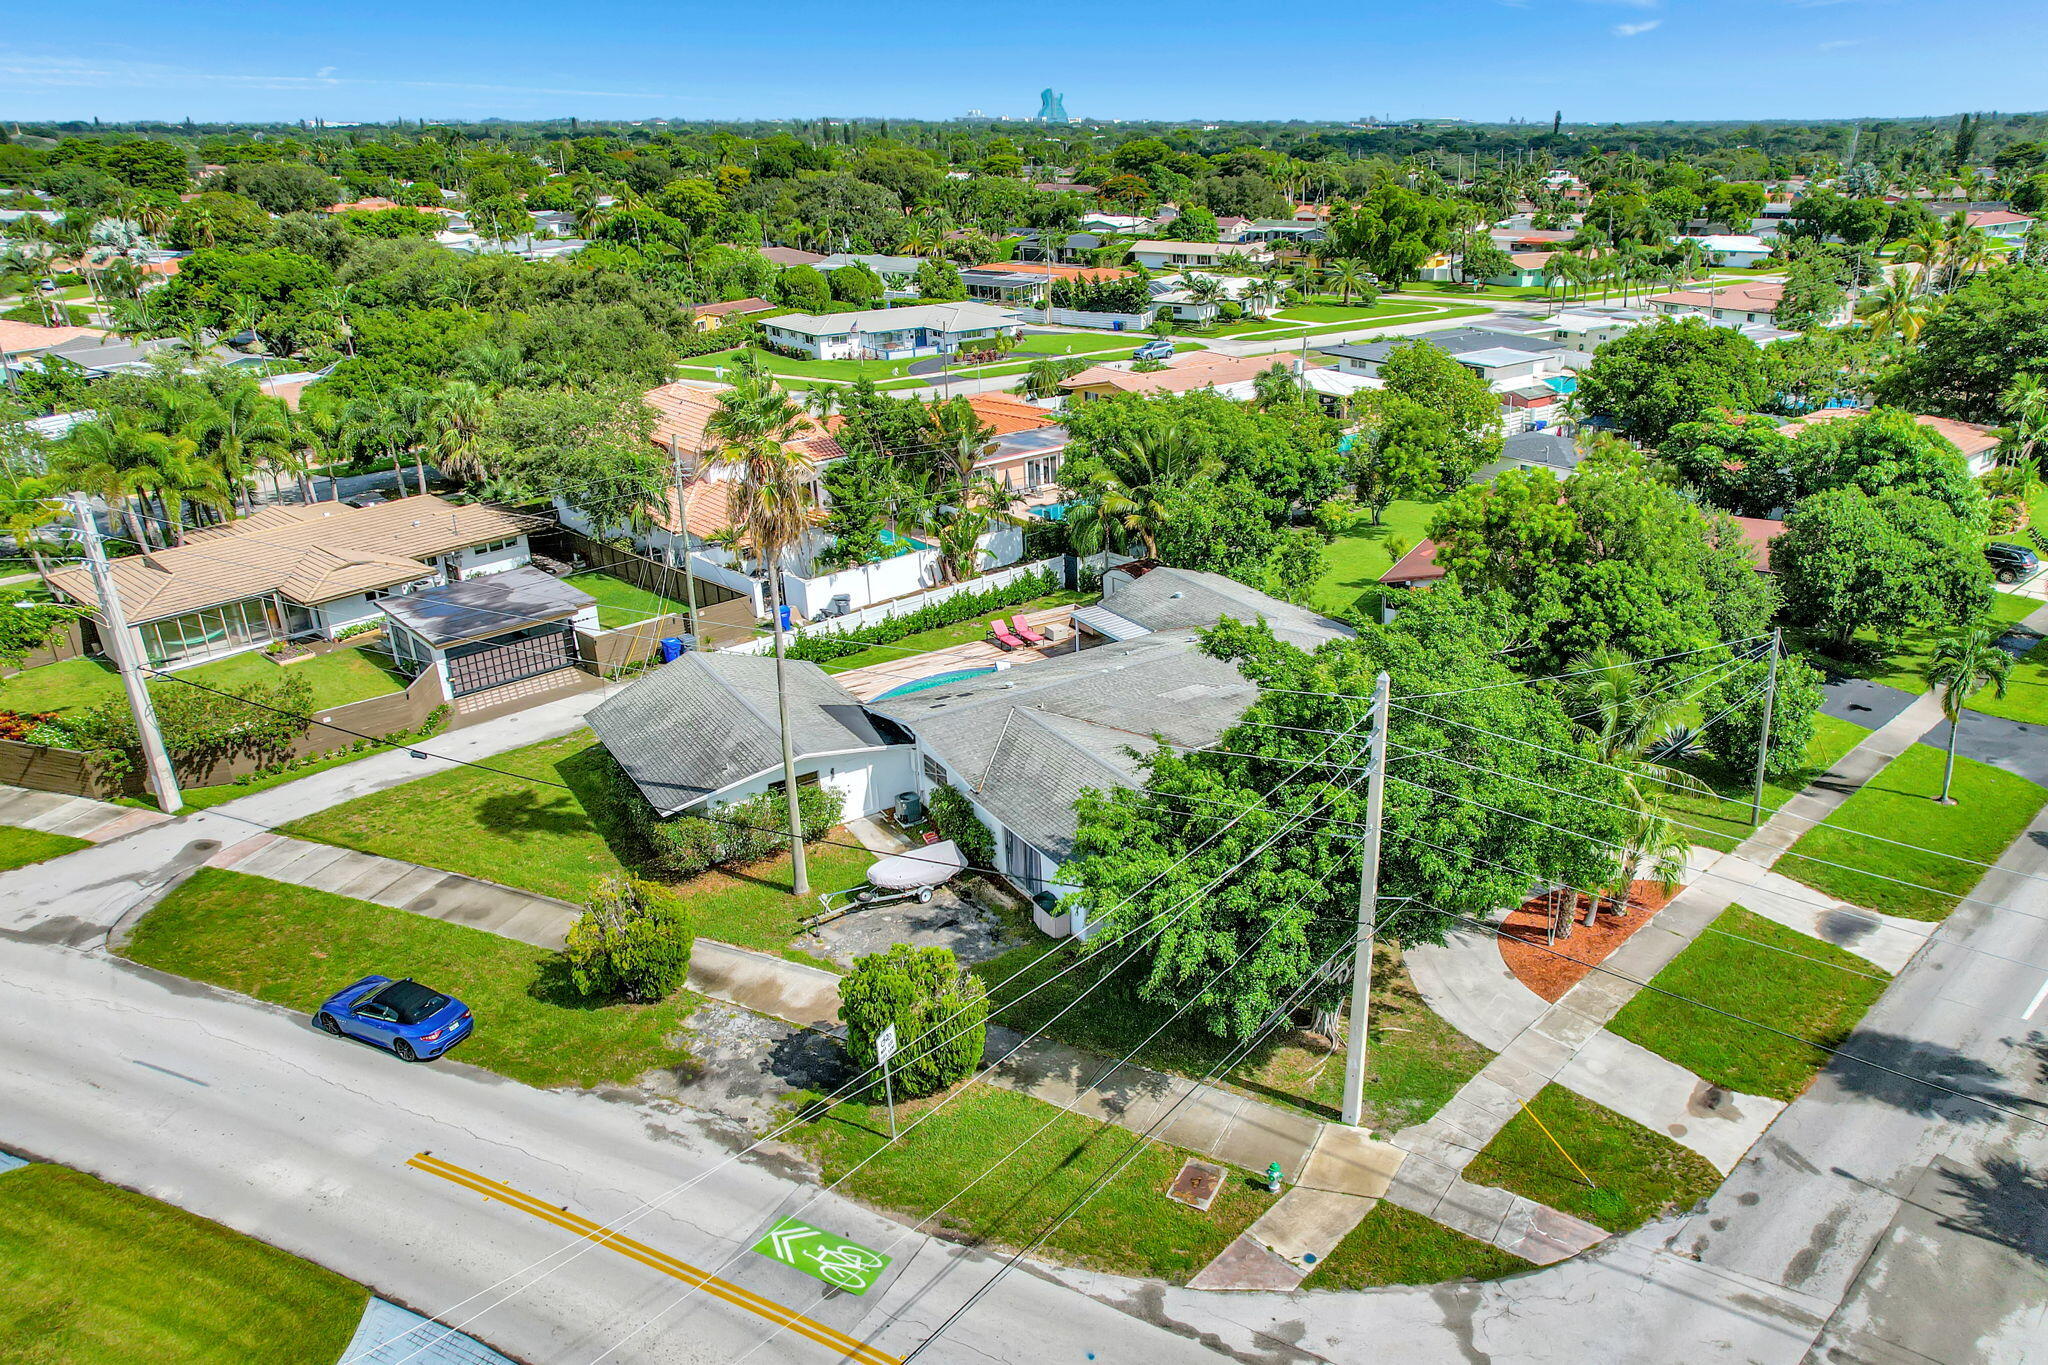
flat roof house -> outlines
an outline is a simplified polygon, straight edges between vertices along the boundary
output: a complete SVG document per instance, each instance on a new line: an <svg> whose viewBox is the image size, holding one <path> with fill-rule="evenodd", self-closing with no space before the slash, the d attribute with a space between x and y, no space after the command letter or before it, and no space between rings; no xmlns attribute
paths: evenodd
<svg viewBox="0 0 2048 1365"><path fill-rule="evenodd" d="M431 670L438 675L443 695L452 699L578 667L581 656L575 630L596 631L598 624L596 598L538 569L525 566L380 600L376 606L388 618L387 639L402 671L414 677Z"/></svg>
<svg viewBox="0 0 2048 1365"><path fill-rule="evenodd" d="M1774 244L1752 234L1707 234L1682 237L1679 241L1695 243L1705 253L1708 264L1719 267L1738 268L1752 267L1771 254Z"/></svg>
<svg viewBox="0 0 2048 1365"><path fill-rule="evenodd" d="M1484 377L1497 391L1565 375L1589 362L1591 357L1560 342L1533 335L1466 327L1431 333L1322 348L1336 360L1340 371L1377 378L1384 362L1400 346L1424 341L1447 352L1454 360Z"/></svg>
<svg viewBox="0 0 2048 1365"><path fill-rule="evenodd" d="M953 302L823 315L791 314L766 320L762 326L768 343L791 353L815 359L899 359L972 350L1000 335L1021 336L1022 327L1012 312L976 302Z"/></svg>
<svg viewBox="0 0 2048 1365"><path fill-rule="evenodd" d="M523 520L488 507L450 503L431 495L417 495L361 508L332 503L271 506L239 521L190 534L184 545L114 559L108 567L141 655L157 666L195 663L290 638L332 638L349 625L381 619L380 603L391 597L524 566L530 559ZM99 598L87 570L66 567L49 573L47 583L60 597L94 609Z"/></svg>

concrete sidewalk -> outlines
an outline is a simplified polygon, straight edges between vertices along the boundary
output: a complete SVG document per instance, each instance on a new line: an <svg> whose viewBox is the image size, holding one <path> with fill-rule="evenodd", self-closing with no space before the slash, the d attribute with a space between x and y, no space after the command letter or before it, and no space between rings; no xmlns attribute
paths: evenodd
<svg viewBox="0 0 2048 1365"><path fill-rule="evenodd" d="M170 819L161 813L88 798L37 790L0 786L0 824L73 837L99 843Z"/></svg>

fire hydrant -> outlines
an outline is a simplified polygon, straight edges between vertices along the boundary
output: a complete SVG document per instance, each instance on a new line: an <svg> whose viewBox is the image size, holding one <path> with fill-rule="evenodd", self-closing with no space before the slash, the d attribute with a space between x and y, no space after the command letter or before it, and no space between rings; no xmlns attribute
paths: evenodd
<svg viewBox="0 0 2048 1365"><path fill-rule="evenodd" d="M1279 1163L1275 1161L1270 1163L1266 1173L1267 1179L1267 1189L1269 1193L1279 1193L1284 1173Z"/></svg>

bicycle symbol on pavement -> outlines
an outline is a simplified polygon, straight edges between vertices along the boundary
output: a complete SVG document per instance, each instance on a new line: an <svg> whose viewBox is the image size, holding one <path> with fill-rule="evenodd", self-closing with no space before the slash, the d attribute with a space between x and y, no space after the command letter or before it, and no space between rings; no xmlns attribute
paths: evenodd
<svg viewBox="0 0 2048 1365"><path fill-rule="evenodd" d="M892 1258L883 1254L793 1218L783 1218L776 1222L751 1250L858 1296L872 1287Z"/></svg>

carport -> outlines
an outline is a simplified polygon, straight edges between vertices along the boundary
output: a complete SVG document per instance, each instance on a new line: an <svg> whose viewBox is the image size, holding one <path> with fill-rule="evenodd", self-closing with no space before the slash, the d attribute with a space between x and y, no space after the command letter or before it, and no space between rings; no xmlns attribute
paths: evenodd
<svg viewBox="0 0 2048 1365"><path fill-rule="evenodd" d="M391 646L402 667L414 674L437 668L451 700L581 664L575 630L597 628L595 598L534 568L520 568L380 601L377 606L391 619Z"/></svg>

